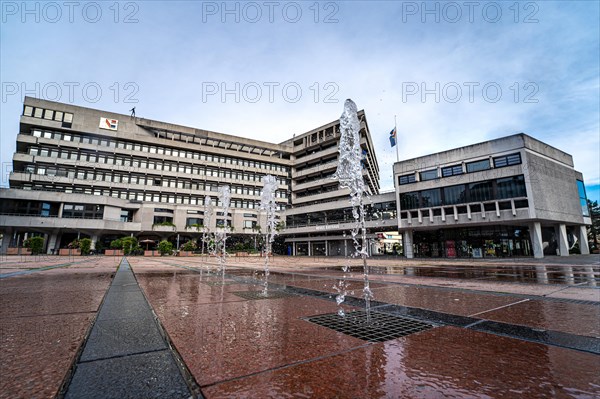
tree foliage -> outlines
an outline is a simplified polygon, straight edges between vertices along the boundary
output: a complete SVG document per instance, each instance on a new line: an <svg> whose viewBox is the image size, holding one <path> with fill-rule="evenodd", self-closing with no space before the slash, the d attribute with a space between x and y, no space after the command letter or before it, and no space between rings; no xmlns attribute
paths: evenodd
<svg viewBox="0 0 600 399"><path fill-rule="evenodd" d="M88 238L84 238L79 240L79 246L82 255L88 255L91 249L92 240Z"/></svg>
<svg viewBox="0 0 600 399"><path fill-rule="evenodd" d="M158 249L162 256L163 255L169 255L172 253L173 249L173 244L170 242L166 240L161 240L158 245Z"/></svg>
<svg viewBox="0 0 600 399"><path fill-rule="evenodd" d="M23 244L24 246L25 247L30 249L32 255L37 255L42 253L43 252L44 242L44 238L39 236L37 237L32 237L25 240Z"/></svg>
<svg viewBox="0 0 600 399"><path fill-rule="evenodd" d="M590 216L592 221L592 225L588 229L588 240L592 243L592 247L597 248L598 246L598 239L600 236L600 206L597 200L592 202L588 198L588 207L590 211Z"/></svg>

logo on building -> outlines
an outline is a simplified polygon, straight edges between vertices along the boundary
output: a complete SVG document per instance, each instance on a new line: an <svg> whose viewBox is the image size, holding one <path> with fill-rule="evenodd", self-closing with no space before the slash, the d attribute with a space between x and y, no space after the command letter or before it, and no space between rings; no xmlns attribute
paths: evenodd
<svg viewBox="0 0 600 399"><path fill-rule="evenodd" d="M101 117L100 120L99 128L109 130L114 130L114 131L118 130L118 120Z"/></svg>

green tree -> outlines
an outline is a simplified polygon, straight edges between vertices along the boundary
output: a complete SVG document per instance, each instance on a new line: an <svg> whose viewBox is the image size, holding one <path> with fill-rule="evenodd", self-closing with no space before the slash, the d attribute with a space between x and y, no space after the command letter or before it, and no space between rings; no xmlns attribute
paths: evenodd
<svg viewBox="0 0 600 399"><path fill-rule="evenodd" d="M28 248L31 250L31 254L33 255L37 255L42 253L43 252L44 242L44 238L39 236L37 237L28 238L28 239L24 241L24 247Z"/></svg>
<svg viewBox="0 0 600 399"><path fill-rule="evenodd" d="M183 245L181 249L184 251L194 251L197 249L197 245L195 241L193 240L189 240L191 241L188 241Z"/></svg>
<svg viewBox="0 0 600 399"><path fill-rule="evenodd" d="M112 249L117 249L119 250L123 248L123 244L122 239L118 238L120 239L116 239L112 241L111 240L110 247Z"/></svg>
<svg viewBox="0 0 600 399"><path fill-rule="evenodd" d="M125 255L128 255L136 251L140 250L139 243L135 237L124 237L111 241L110 246L111 249L123 250Z"/></svg>
<svg viewBox="0 0 600 399"><path fill-rule="evenodd" d="M158 245L158 249L162 256L163 255L169 255L172 253L173 249L173 244L170 242L166 240L162 240Z"/></svg>
<svg viewBox="0 0 600 399"><path fill-rule="evenodd" d="M600 236L600 206L597 200L592 202L588 198L588 207L590 211L590 216L592 221L592 225L588 229L588 239L592 244L593 247L596 248L598 247L598 236Z"/></svg>
<svg viewBox="0 0 600 399"><path fill-rule="evenodd" d="M136 238L134 237L125 237L121 239L122 244L122 248L124 252L125 255L129 255L140 249L140 247Z"/></svg>
<svg viewBox="0 0 600 399"><path fill-rule="evenodd" d="M91 249L92 240L88 238L84 238L79 240L79 246L82 255L88 255Z"/></svg>

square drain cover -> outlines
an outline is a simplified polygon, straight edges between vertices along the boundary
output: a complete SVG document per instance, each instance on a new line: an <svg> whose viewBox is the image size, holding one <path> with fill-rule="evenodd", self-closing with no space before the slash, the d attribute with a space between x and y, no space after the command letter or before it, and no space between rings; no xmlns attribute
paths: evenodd
<svg viewBox="0 0 600 399"><path fill-rule="evenodd" d="M367 320L367 312L363 310L346 312L345 316L341 316L335 313L316 316L303 319L311 322L360 339L372 342L381 342L393 339L429 329L435 326L429 323L410 318L371 311L370 314L370 324Z"/></svg>
<svg viewBox="0 0 600 399"><path fill-rule="evenodd" d="M234 294L245 299L251 300L264 299L272 299L281 298L294 297L297 295L283 291L271 290L267 292L267 295L263 295L263 291L249 291L231 292Z"/></svg>

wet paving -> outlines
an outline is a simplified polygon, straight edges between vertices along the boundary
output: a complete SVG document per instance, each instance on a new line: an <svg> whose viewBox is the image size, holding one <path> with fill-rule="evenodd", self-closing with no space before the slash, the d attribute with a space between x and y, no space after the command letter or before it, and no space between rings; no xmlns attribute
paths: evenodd
<svg viewBox="0 0 600 399"><path fill-rule="evenodd" d="M261 272L232 266L227 273L227 284L215 285L207 283L221 278L207 273L203 262L191 259L174 259L167 261L134 259L132 265L141 286L178 351L207 398L324 397L348 398L419 397L501 397L598 397L600 393L600 306L589 299L591 290L595 299L599 290L594 287L572 287L574 298L584 298L580 304L565 299L531 295L528 285L519 280L512 283L520 287L515 295L490 291L491 282L481 282L476 289L470 290L403 283L408 276L392 273L387 280L378 280L370 284L375 298L375 312L402 313L414 317L427 317L431 314L445 315L448 323L437 323L435 328L376 344L308 322L309 317L336 313L335 288L343 274L337 266L290 272L272 271L269 281L273 289L294 292L296 297L261 300L244 300L233 292L257 290L264 278ZM353 269L346 273L349 298L360 300L362 287L360 269ZM553 283L535 281L546 288L546 294L557 290ZM359 308L359 302L347 300L346 312Z"/></svg>
<svg viewBox="0 0 600 399"><path fill-rule="evenodd" d="M84 266L40 271L35 273L0 279L0 398L52 398L56 396L83 342L85 336L95 318L96 313L116 268L110 259L95 258L86 262ZM49 264L63 264L66 258L55 260Z"/></svg>
<svg viewBox="0 0 600 399"><path fill-rule="evenodd" d="M264 280L260 258L232 259L224 277L216 273L216 260L204 258L132 258L128 259L137 282L167 340L206 398L269 398L292 397L338 398L483 398L546 397L589 398L600 397L600 289L597 285L599 268L596 258L554 259L546 264L537 261L424 263L374 260L371 272L372 306L383 335L400 319L411 325L426 323L427 327L410 334L378 342L309 321L319 319L338 320L335 296L343 280L348 294L342 308L349 315L364 308L362 270L353 265L346 273L340 268L341 259L274 258L268 285L275 296L260 298ZM53 257L36 264L20 264L16 257L0 261L0 301L0 369L0 398L31 397L55 397L76 362L88 362L80 357L87 335L98 321L97 313L121 259L94 256L84 260ZM115 332L112 342L127 352L127 342L117 342L128 331ZM103 385L120 374L108 372L97 376ZM142 381L146 372L142 366L134 368ZM8 275L18 270L31 273Z"/></svg>

